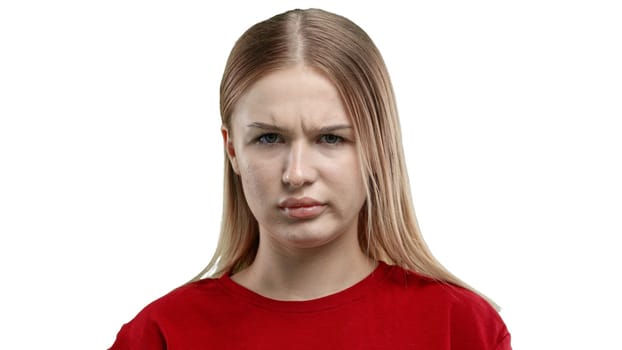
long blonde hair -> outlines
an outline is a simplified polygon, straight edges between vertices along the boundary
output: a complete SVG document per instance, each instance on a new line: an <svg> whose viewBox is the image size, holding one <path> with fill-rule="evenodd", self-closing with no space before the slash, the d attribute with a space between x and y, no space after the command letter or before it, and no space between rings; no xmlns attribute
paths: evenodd
<svg viewBox="0 0 622 350"><path fill-rule="evenodd" d="M236 103L244 92L256 81L270 72L301 63L317 69L332 80L340 94L354 126L362 173L366 179L366 201L359 215L359 242L362 249L370 258L397 265L441 281L473 289L445 269L433 256L424 241L415 216L404 158L398 114L391 82L382 56L368 35L354 23L344 17L318 9L295 9L275 16L252 26L236 42L227 61L220 88L220 103L222 124L230 129L230 120ZM258 224L246 203L240 179L225 155L224 174L224 201L220 236L215 253L210 262L193 280L199 279L210 271L215 278L227 272L234 273L250 265L254 260L259 242Z"/></svg>

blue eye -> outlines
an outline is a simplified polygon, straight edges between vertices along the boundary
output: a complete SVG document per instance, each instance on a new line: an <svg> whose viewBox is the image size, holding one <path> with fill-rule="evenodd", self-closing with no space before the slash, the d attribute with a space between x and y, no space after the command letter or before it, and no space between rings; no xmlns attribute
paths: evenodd
<svg viewBox="0 0 622 350"><path fill-rule="evenodd" d="M320 142L321 142L329 144L338 144L344 141L345 140L341 137L336 135L330 134L325 134L327 135L322 135L320 138Z"/></svg>
<svg viewBox="0 0 622 350"><path fill-rule="evenodd" d="M259 136L257 140L259 142L257 143L268 144L272 144L276 143L280 141L280 137L278 134L274 133L269 133Z"/></svg>

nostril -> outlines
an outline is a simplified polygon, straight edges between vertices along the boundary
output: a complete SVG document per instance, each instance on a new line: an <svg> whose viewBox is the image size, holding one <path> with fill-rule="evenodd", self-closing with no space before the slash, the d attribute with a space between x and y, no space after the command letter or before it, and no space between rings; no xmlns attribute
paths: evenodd
<svg viewBox="0 0 622 350"><path fill-rule="evenodd" d="M291 186L298 187L304 184L304 178L301 176L295 175L290 172L286 172L283 176L283 182Z"/></svg>

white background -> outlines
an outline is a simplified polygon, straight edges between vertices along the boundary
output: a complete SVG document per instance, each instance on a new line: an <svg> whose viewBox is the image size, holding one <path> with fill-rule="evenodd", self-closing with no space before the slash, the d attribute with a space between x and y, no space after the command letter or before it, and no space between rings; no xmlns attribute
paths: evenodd
<svg viewBox="0 0 622 350"><path fill-rule="evenodd" d="M320 7L347 16L367 31L383 53L393 79L401 117L414 200L423 233L438 258L455 273L497 301L512 335L515 349L612 349L619 345L621 302L619 240L622 230L622 137L622 12L616 1L420 1L408 6L382 2L333 4L327 1L261 1L261 5L231 1L209 5L207 1L3 1L0 8L0 322L3 349L101 349L109 347L121 325L131 319L143 306L194 276L210 259L219 232L223 160L219 127L218 88L225 61L235 40L250 25L292 7Z"/></svg>

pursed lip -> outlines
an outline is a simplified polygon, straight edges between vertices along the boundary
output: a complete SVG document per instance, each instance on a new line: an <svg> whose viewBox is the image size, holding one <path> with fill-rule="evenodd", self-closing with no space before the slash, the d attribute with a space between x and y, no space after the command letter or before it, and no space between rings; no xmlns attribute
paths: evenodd
<svg viewBox="0 0 622 350"><path fill-rule="evenodd" d="M292 219L299 220L309 220L318 217L324 212L326 205L312 198L306 197L301 198L287 198L279 203L279 207L286 216Z"/></svg>
<svg viewBox="0 0 622 350"><path fill-rule="evenodd" d="M287 208L294 209L292 208L310 207L323 205L324 204L312 198L308 197L304 197L302 198L288 198L280 202L279 205L280 208Z"/></svg>

